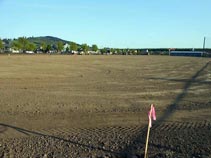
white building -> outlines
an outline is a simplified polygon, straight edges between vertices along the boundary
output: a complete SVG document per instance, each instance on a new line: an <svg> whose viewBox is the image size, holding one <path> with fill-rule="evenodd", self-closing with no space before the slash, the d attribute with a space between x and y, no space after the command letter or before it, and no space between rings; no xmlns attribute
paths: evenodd
<svg viewBox="0 0 211 158"><path fill-rule="evenodd" d="M67 52L65 51L70 50L70 45L67 43L66 42L63 46L63 48L62 52Z"/></svg>

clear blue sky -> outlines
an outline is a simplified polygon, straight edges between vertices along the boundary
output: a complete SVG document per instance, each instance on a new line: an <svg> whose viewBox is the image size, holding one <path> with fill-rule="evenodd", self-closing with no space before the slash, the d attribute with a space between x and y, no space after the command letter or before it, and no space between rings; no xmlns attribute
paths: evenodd
<svg viewBox="0 0 211 158"><path fill-rule="evenodd" d="M204 36L211 37L211 0L0 0L0 18L1 22L0 34L0 38L16 38L22 36L30 37L31 36L44 36L49 35L76 42L80 44L82 43L86 43L90 45L96 44L100 47L113 47L136 48L158 48L165 47L169 48L182 47L202 47L203 38ZM211 41L209 46L211 47Z"/></svg>

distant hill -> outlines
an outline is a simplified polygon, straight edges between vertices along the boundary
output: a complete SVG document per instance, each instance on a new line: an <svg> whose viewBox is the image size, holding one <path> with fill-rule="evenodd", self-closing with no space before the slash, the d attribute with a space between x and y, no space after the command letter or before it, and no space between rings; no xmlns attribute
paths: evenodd
<svg viewBox="0 0 211 158"><path fill-rule="evenodd" d="M50 36L42 36L40 37L31 37L27 38L29 41L39 46L40 45L43 43L47 43L45 44L49 45L47 44L51 45L55 45L60 41L64 43L68 43L71 41L67 41L56 37Z"/></svg>

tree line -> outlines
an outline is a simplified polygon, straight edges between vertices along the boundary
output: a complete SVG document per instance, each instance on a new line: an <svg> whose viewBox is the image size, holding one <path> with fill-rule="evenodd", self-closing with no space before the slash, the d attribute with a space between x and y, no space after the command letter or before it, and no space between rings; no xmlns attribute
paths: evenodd
<svg viewBox="0 0 211 158"><path fill-rule="evenodd" d="M24 53L27 51L34 51L39 50L43 52L43 53L47 53L54 50L55 51L59 53L63 52L78 51L82 51L87 52L90 50L95 52L99 50L98 46L95 44L94 44L90 47L89 45L85 43L81 45L76 44L78 43L72 42L67 43L69 47L67 47L64 51L64 45L65 43L61 41L59 41L55 44L48 44L45 42L40 43L42 44L36 44L32 42L31 42L25 37L19 37L18 39L10 40L10 42L9 47L14 50L19 50ZM5 48L4 43L3 45L3 40L0 39L0 50L4 50Z"/></svg>
<svg viewBox="0 0 211 158"><path fill-rule="evenodd" d="M64 49L64 45L65 43L61 41L59 41L55 44L51 44L44 42L40 43L36 45L35 43L31 42L25 37L20 37L17 39L11 40L10 48L21 51L23 53L25 53L27 51L33 51L38 50L43 52L44 53L48 53L52 51L56 51L58 53L62 53L60 52L67 53L73 51L82 51L86 53L89 51L92 51L97 52L98 50L98 54L111 54L130 55L142 55L140 54L146 51L144 51L132 49L128 49L110 48L101 48L100 50L96 44L94 44L91 46L85 43L80 45L74 42L69 42L69 47L65 48L65 51ZM3 50L4 47L3 42L0 38L0 50Z"/></svg>
<svg viewBox="0 0 211 158"><path fill-rule="evenodd" d="M12 39L14 40L8 39L0 40L0 52L6 52L5 45L5 41L11 41L6 44L10 43L8 47L14 50L18 50L20 52L25 53L28 51L34 51L38 50L43 52L41 53L48 53L52 51L56 52L57 53L69 53L73 51L77 52L78 51L82 51L86 54L89 51L93 51L98 53L96 54L106 54L127 55L169 55L170 48L162 48L142 49L133 49L123 48L125 49L117 48L101 48L100 50L96 44L94 44L91 46L85 43L80 45L74 42L68 42L69 47L66 47L64 51L64 46L65 42L59 41L57 43L51 44L47 43L43 41L42 42L38 44L33 42L31 42L25 37L20 37L17 39ZM202 51L207 52L207 56L211 56L211 49L209 48L204 49L198 48L199 49L195 49L195 51ZM193 49L191 48L177 48L173 50L180 51L190 51Z"/></svg>

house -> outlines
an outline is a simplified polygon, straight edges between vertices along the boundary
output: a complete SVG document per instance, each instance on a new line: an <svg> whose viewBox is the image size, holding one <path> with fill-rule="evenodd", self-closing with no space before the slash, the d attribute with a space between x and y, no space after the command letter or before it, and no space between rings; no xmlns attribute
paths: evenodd
<svg viewBox="0 0 211 158"><path fill-rule="evenodd" d="M12 52L13 49L11 47L11 40L8 40L4 39L3 42L3 48L4 52Z"/></svg>
<svg viewBox="0 0 211 158"><path fill-rule="evenodd" d="M19 52L21 51L17 50L10 48L9 52L16 53L21 53Z"/></svg>
<svg viewBox="0 0 211 158"><path fill-rule="evenodd" d="M81 52L80 50L78 54L81 55L85 55L86 53L85 52L81 50Z"/></svg>
<svg viewBox="0 0 211 158"><path fill-rule="evenodd" d="M70 49L70 45L67 43L66 42L63 46L62 52L68 52Z"/></svg>
<svg viewBox="0 0 211 158"><path fill-rule="evenodd" d="M80 53L77 51L71 50L71 54L75 54L76 55Z"/></svg>
<svg viewBox="0 0 211 158"><path fill-rule="evenodd" d="M33 54L35 52L33 51L26 51L27 54Z"/></svg>
<svg viewBox="0 0 211 158"><path fill-rule="evenodd" d="M42 47L40 47L36 49L35 52L35 53L39 54L44 53L44 51Z"/></svg>
<svg viewBox="0 0 211 158"><path fill-rule="evenodd" d="M88 54L92 55L96 55L100 53L99 51L88 51Z"/></svg>

